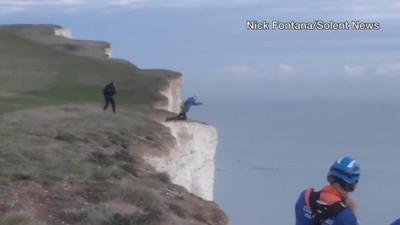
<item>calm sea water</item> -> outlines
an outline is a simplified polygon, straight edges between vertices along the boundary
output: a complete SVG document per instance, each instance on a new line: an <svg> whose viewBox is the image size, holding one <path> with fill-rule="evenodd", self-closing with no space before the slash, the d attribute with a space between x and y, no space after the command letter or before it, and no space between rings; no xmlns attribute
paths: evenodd
<svg viewBox="0 0 400 225"><path fill-rule="evenodd" d="M332 162L340 156L347 155L355 157L361 165L361 181L353 196L358 204L358 215L360 223L366 225L389 224L400 216L399 197L397 193L400 188L400 101L390 100L325 100L296 100L221 101L209 99L204 106L195 108L191 112L193 117L209 122L218 127L219 133L219 144L216 163L215 199L227 213L231 220L231 225L283 225L294 224L294 204L300 192L309 187L321 188L326 182L326 174Z"/></svg>

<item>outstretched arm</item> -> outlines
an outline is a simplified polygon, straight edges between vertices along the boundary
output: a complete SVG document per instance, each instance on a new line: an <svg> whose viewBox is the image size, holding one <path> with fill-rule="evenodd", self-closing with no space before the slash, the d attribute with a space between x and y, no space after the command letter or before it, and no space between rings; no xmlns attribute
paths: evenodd
<svg viewBox="0 0 400 225"><path fill-rule="evenodd" d="M194 102L193 105L203 105L203 103L199 102Z"/></svg>

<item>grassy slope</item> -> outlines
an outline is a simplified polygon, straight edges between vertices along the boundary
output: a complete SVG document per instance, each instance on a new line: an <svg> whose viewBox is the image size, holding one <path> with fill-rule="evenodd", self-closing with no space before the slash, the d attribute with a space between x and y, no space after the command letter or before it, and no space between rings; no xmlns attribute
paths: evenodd
<svg viewBox="0 0 400 225"><path fill-rule="evenodd" d="M126 105L150 104L159 99L155 89L161 86L165 79L162 75L154 76L138 76L142 72L131 64L125 63L118 63L108 60L100 60L84 57L78 57L70 54L66 54L41 45L26 40L17 35L19 27L10 26L0 28L0 80L0 91L9 94L1 97L0 111L7 111L16 107L16 103L21 102L21 107L70 102L101 102L103 97L99 94L103 85L114 79L118 81L118 103ZM10 95L17 94L17 96Z"/></svg>
<svg viewBox="0 0 400 225"><path fill-rule="evenodd" d="M149 115L156 113L151 107L162 98L157 93L172 73L165 71L143 71L131 64L122 61L97 58L81 57L55 50L44 43L54 41L58 43L68 43L69 48L76 44L62 38L49 36L53 26L20 26L0 26L0 208L0 224L94 224L220 224L226 224L226 218L216 205L202 201L179 187L171 184L165 175L156 173L142 161L139 152L165 152L172 139L167 129L150 118ZM100 107L103 103L101 88L111 80L117 80L118 86L117 102L118 106L118 113L103 112ZM34 36L38 42L33 42L27 34Z"/></svg>

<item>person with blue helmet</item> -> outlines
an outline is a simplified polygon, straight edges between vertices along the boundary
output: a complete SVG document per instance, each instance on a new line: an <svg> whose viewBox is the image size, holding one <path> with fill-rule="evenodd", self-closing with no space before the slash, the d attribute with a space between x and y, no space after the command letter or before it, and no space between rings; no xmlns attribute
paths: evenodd
<svg viewBox="0 0 400 225"><path fill-rule="evenodd" d="M354 212L355 208L355 202L350 198L349 193L354 191L359 181L360 173L360 165L351 157L342 157L335 161L328 172L327 179L329 184L318 191L311 188L302 192L299 197L295 205L296 225L356 225L358 224L356 216Z"/></svg>
<svg viewBox="0 0 400 225"><path fill-rule="evenodd" d="M204 104L200 102L197 102L197 97L195 96L187 98L184 102L182 102L181 106L181 110L179 114L175 117L167 118L166 121L175 120L185 120L187 119L187 115L186 115L188 111L189 111L192 106L196 106Z"/></svg>
<svg viewBox="0 0 400 225"><path fill-rule="evenodd" d="M390 225L400 225L400 219L397 220Z"/></svg>

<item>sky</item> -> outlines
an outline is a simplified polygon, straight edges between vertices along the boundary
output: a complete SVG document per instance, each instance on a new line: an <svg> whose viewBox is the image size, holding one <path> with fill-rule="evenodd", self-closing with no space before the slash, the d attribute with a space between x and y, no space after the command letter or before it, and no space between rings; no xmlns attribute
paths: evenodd
<svg viewBox="0 0 400 225"><path fill-rule="evenodd" d="M114 56L127 59L142 68L162 68L182 72L185 76L185 90L187 94L194 94L209 99L294 98L383 98L400 96L399 86L400 76L400 43L398 26L400 17L400 3L395 0L373 1L357 0L353 1L275 0L271 1L249 0L216 1L208 0L117 0L113 1L97 0L0 0L0 23L51 23L60 25L71 29L74 37L84 39L96 39L111 42ZM246 29L246 20L270 21L274 20L304 22L319 20L339 22L357 20L365 22L379 22L381 29L371 31L271 31L252 31Z"/></svg>

